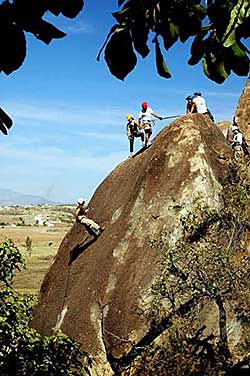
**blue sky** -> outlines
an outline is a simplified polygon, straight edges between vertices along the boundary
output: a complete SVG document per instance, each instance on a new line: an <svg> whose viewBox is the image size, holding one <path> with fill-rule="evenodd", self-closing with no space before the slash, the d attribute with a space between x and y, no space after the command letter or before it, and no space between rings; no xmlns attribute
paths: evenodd
<svg viewBox="0 0 250 376"><path fill-rule="evenodd" d="M154 53L152 49L150 56L143 60L138 56L137 68L123 81L118 80L110 74L103 58L98 63L96 59L97 53L114 21L110 12L117 10L117 1L86 0L84 9L76 19L57 18L48 14L46 18L68 34L64 39L53 41L48 47L30 35L26 34L28 49L27 56L23 66L17 71L8 76L1 74L0 81L1 86L0 105L14 118L14 125L7 136L0 134L0 156L2 162L0 188L8 188L24 193L37 194L56 201L67 202L75 202L79 196L91 197L97 187L113 168L128 156L128 143L125 133L126 113L132 113L136 118L142 101L147 101L154 111L163 116L185 113L185 97L195 91L201 91L217 121L232 119L240 95L247 79L233 75L221 86L207 79L202 73L201 65L190 67L186 63L189 57L189 46L180 44L164 55L173 78L168 80L157 76L154 63ZM154 130L154 135L169 122L158 121Z"/></svg>

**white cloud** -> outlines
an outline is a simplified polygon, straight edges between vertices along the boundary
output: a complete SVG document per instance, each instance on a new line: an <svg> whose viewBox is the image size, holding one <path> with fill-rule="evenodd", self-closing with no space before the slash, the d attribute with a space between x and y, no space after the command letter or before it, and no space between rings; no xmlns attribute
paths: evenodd
<svg viewBox="0 0 250 376"><path fill-rule="evenodd" d="M81 20L77 21L75 21L75 22L71 24L67 24L67 26L63 25L61 27L65 33L69 34L67 35L76 34L89 34L94 32L94 28L90 25L85 23ZM59 27L60 29L60 26Z"/></svg>
<svg viewBox="0 0 250 376"><path fill-rule="evenodd" d="M79 132L79 136L83 137L86 140L94 140L92 139L103 140L105 137L105 142L115 142L124 143L125 138L126 139L124 127L123 131L124 130L123 135L122 133L118 134L105 132L106 133L100 132Z"/></svg>
<svg viewBox="0 0 250 376"><path fill-rule="evenodd" d="M234 91L235 92L231 92L224 90L226 91L219 91L215 92L211 91L206 91L206 96L220 97L218 98L222 99L224 97L237 98L238 100L239 96L239 93Z"/></svg>
<svg viewBox="0 0 250 376"><path fill-rule="evenodd" d="M51 23L61 30L67 34L87 34L92 33L95 31L94 29L90 24L86 23L81 12L77 18L73 20L67 18L60 14L60 15L56 17L52 13L48 12L47 12L45 17L47 22Z"/></svg>
<svg viewBox="0 0 250 376"><path fill-rule="evenodd" d="M32 124L39 123L49 123L50 127L52 122L54 126L60 124L60 126L64 125L72 127L75 123L78 126L89 126L92 124L103 126L104 125L117 125L121 122L121 118L124 110L112 107L100 108L100 109L93 106L85 105L87 106L79 106L65 105L54 103L47 103L43 104L39 103L24 103L9 101L5 101L4 104L7 109L8 107L9 114L14 118L16 123L25 123L23 124L32 123Z"/></svg>

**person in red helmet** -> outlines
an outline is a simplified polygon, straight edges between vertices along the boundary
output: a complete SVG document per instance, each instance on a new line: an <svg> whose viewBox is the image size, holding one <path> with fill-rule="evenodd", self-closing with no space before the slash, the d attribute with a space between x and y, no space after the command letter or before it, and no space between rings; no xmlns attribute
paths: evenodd
<svg viewBox="0 0 250 376"><path fill-rule="evenodd" d="M149 139L152 133L152 115L160 120L162 120L162 117L157 114L149 107L147 102L143 102L142 105L142 107L139 113L138 122L140 128L143 129L144 129L145 135L145 147L147 147L149 143Z"/></svg>

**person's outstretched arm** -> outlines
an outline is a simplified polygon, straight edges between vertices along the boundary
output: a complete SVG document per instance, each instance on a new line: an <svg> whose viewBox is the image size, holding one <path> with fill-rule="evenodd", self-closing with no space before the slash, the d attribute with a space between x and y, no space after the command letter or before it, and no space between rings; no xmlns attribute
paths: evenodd
<svg viewBox="0 0 250 376"><path fill-rule="evenodd" d="M160 120L162 120L162 117L157 114L153 112L152 111L152 115Z"/></svg>

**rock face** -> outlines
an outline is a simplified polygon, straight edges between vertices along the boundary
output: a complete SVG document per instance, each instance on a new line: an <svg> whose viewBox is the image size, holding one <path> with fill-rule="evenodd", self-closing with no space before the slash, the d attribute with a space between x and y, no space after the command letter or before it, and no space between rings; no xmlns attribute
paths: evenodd
<svg viewBox="0 0 250 376"><path fill-rule="evenodd" d="M220 207L221 180L226 176L231 153L230 146L217 126L201 114L183 116L161 131L154 140L150 148L133 158L122 162L103 182L97 189L90 202L90 216L107 228L96 241L88 234L83 225L76 223L63 240L53 264L46 276L41 289L40 300L34 316L33 326L44 334L49 334L56 325L64 332L82 343L84 349L93 356L96 364L93 374L106 375L113 374L107 359L110 355L119 358L128 352L133 345L139 341L147 330L149 323L144 315L140 314L150 302L150 289L158 271L159 251L151 245L163 231L167 235L169 244L174 243L180 235L179 225L180 219L188 213L197 202L202 202L212 208Z"/></svg>
<svg viewBox="0 0 250 376"><path fill-rule="evenodd" d="M224 136L227 140L231 140L233 138L233 134L231 130L232 124L231 122L227 121L219 121L221 122L217 122L216 124L222 132Z"/></svg>
<svg viewBox="0 0 250 376"><path fill-rule="evenodd" d="M250 145L250 83L249 79L248 79L245 87L240 98L238 105L236 110L235 117L236 122L240 129L243 133L248 144Z"/></svg>

